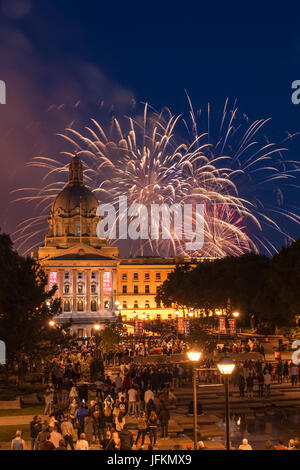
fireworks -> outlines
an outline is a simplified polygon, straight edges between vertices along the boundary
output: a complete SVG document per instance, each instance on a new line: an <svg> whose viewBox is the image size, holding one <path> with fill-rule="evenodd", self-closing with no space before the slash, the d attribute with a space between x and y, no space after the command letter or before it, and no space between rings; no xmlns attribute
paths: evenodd
<svg viewBox="0 0 300 470"><path fill-rule="evenodd" d="M297 162L285 160L283 156L286 148L267 141L261 131L269 120L258 120L250 123L245 116L240 120L236 106L230 108L227 100L220 118L215 119L211 114L210 106L206 115L199 111L195 113L190 101L190 118L187 122L182 116L174 116L166 108L159 114L145 105L143 115L135 118L129 118L124 126L115 118L108 132L96 121L82 133L68 128L62 136L78 153L83 160L86 185L97 195L100 202L108 202L116 204L120 196L126 196L129 204L142 204L148 208L153 204L183 205L200 203L204 205L204 246L200 253L186 252L183 240L178 240L171 229L169 240L152 240L150 236L147 240L131 241L128 250L135 254L157 254L163 256L179 255L217 257L242 254L249 251L273 253L276 249L269 235L275 232L292 240L282 227L281 220L288 220L298 224L300 219L297 211L290 211L284 204L284 189L295 180L300 167ZM29 164L45 168L45 186L38 189L20 189L21 195L19 199L38 203L41 211L37 218L22 222L14 236L20 249L26 246L27 251L40 244L39 234L47 231L45 223L53 199L65 184L71 153L65 151L60 159L37 157ZM46 182L55 176L56 181ZM35 242L29 247L30 239Z"/></svg>

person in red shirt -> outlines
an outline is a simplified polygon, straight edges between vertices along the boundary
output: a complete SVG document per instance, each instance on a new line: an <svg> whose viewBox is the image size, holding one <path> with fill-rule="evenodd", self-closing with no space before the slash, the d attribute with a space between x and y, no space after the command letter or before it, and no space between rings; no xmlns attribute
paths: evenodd
<svg viewBox="0 0 300 470"><path fill-rule="evenodd" d="M42 445L42 447L41 445L42 450L55 450L55 446L54 445L51 441L50 438L51 438L50 434L48 434L46 440Z"/></svg>

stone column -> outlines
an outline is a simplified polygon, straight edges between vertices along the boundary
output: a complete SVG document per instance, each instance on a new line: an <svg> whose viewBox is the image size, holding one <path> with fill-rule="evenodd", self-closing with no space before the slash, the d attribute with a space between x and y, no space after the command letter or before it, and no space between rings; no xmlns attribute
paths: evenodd
<svg viewBox="0 0 300 470"><path fill-rule="evenodd" d="M92 270L88 269L85 271L86 281L86 298L87 302L86 307L86 312L90 312L91 310L90 298L91 288L91 281L90 283L91 277L91 271Z"/></svg>
<svg viewBox="0 0 300 470"><path fill-rule="evenodd" d="M72 288L73 300L72 313L76 313L77 311L76 299L77 297L77 269L72 269Z"/></svg>

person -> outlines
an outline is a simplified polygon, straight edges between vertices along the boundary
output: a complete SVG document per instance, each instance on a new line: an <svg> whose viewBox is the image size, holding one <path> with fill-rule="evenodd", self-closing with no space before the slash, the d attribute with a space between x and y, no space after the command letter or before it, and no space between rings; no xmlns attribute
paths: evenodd
<svg viewBox="0 0 300 470"><path fill-rule="evenodd" d="M53 392L49 389L48 388L45 392L44 397L45 404L44 415L50 415L52 405L54 396L53 397Z"/></svg>
<svg viewBox="0 0 300 470"><path fill-rule="evenodd" d="M84 432L86 435L89 445L91 445L93 441L93 429L94 431L92 412L90 411L89 410L87 416L85 416L84 421Z"/></svg>
<svg viewBox="0 0 300 470"><path fill-rule="evenodd" d="M140 438L141 436L142 440L141 444L143 447L145 439L145 438L147 431L147 423L146 416L145 412L141 412L139 417L138 418L138 432L135 444L137 445L138 441Z"/></svg>
<svg viewBox="0 0 300 470"><path fill-rule="evenodd" d="M129 409L129 414L131 415L135 415L136 411L136 404L137 392L135 388L133 387L131 387L128 391Z"/></svg>
<svg viewBox="0 0 300 470"><path fill-rule="evenodd" d="M264 393L264 375L262 371L263 370L260 370L258 376L258 394L260 398L262 398Z"/></svg>
<svg viewBox="0 0 300 470"><path fill-rule="evenodd" d="M50 439L56 449L57 448L59 447L59 443L62 438L62 436L58 431L56 426L51 428L50 429Z"/></svg>
<svg viewBox="0 0 300 470"><path fill-rule="evenodd" d="M242 443L239 447L238 450L252 450L252 446L249 444L247 439L245 437L242 441Z"/></svg>
<svg viewBox="0 0 300 470"><path fill-rule="evenodd" d="M61 424L61 430L63 438L65 441L66 448L68 445L71 447L71 450L74 450L74 444L73 439L75 436L75 431L72 422L71 418L64 418Z"/></svg>
<svg viewBox="0 0 300 470"><path fill-rule="evenodd" d="M48 433L46 439L42 444L41 446L41 450L47 450L47 451L51 450L55 450L55 447L51 439L50 433Z"/></svg>
<svg viewBox="0 0 300 470"><path fill-rule="evenodd" d="M55 449L57 450L61 450L66 451L67 449L64 439L61 439L59 442L59 446Z"/></svg>
<svg viewBox="0 0 300 470"><path fill-rule="evenodd" d="M157 440L157 424L158 418L156 412L153 410L152 410L149 416L148 421L148 425L150 441L151 445L155 445Z"/></svg>
<svg viewBox="0 0 300 470"><path fill-rule="evenodd" d="M295 441L294 439L290 439L288 445L288 450L295 450Z"/></svg>
<svg viewBox="0 0 300 470"><path fill-rule="evenodd" d="M269 397L270 395L271 378L271 376L268 369L265 371L264 378L264 383L266 392L266 396Z"/></svg>
<svg viewBox="0 0 300 470"><path fill-rule="evenodd" d="M16 433L15 438L12 440L11 445L11 450L15 450L19 451L22 450L26 450L26 444L24 440L22 439L21 434L22 434L21 431L17 430Z"/></svg>
<svg viewBox="0 0 300 470"><path fill-rule="evenodd" d="M145 392L144 396L144 400L146 407L150 399L153 401L154 401L154 395L153 391L152 391L150 386L149 386L147 391Z"/></svg>
<svg viewBox="0 0 300 470"><path fill-rule="evenodd" d="M132 435L131 431L128 430L126 424L125 424L122 431L119 433L120 443L120 450L131 450L134 443L133 435Z"/></svg>
<svg viewBox="0 0 300 470"><path fill-rule="evenodd" d="M168 409L166 408L165 404L162 404L161 408L158 415L160 423L161 429L161 438L167 438L168 436L168 425L170 418L170 413Z"/></svg>
<svg viewBox="0 0 300 470"><path fill-rule="evenodd" d="M112 435L110 431L108 430L106 433L105 437L101 442L101 443L103 450L115 450L115 442Z"/></svg>
<svg viewBox="0 0 300 470"><path fill-rule="evenodd" d="M254 386L254 377L253 373L250 373L246 380L247 386L247 394L248 398L253 398L254 394L253 390Z"/></svg>
<svg viewBox="0 0 300 470"><path fill-rule="evenodd" d="M85 403L82 403L81 405L76 411L74 416L79 435L83 433L84 431L84 419L87 415L88 414L88 410L85 405Z"/></svg>
<svg viewBox="0 0 300 470"><path fill-rule="evenodd" d="M240 374L239 376L238 383L240 395L240 397L244 397L245 383L245 379L243 375L244 374Z"/></svg>
<svg viewBox="0 0 300 470"><path fill-rule="evenodd" d="M37 437L36 441L36 445L38 450L41 450L42 448L43 443L46 441L49 431L49 427L48 426L47 421L45 421L42 426L42 428Z"/></svg>
<svg viewBox="0 0 300 470"><path fill-rule="evenodd" d="M274 450L274 446L272 442L269 440L268 440L265 445L265 450Z"/></svg>
<svg viewBox="0 0 300 470"><path fill-rule="evenodd" d="M37 450L37 437L42 428L41 424L41 420L38 416L34 416L33 420L30 423L30 428L31 446L31 450Z"/></svg>
<svg viewBox="0 0 300 470"><path fill-rule="evenodd" d="M279 440L277 446L276 445L275 450L287 450L287 448L284 444L282 440Z"/></svg>
<svg viewBox="0 0 300 470"><path fill-rule="evenodd" d="M205 446L205 445L203 441L199 441L197 444L197 450L205 450L208 448L206 447Z"/></svg>
<svg viewBox="0 0 300 470"><path fill-rule="evenodd" d="M89 445L86 439L86 435L83 433L80 434L80 439L78 440L76 444L75 449L76 450L84 451L89 450Z"/></svg>

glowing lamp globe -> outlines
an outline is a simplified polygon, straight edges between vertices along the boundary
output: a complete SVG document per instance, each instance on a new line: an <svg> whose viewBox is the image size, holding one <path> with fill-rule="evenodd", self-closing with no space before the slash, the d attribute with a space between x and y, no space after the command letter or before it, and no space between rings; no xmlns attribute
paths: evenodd
<svg viewBox="0 0 300 470"><path fill-rule="evenodd" d="M217 366L219 370L222 375L231 375L235 367L235 363L234 362L231 358L227 357L224 357L217 365Z"/></svg>
<svg viewBox="0 0 300 470"><path fill-rule="evenodd" d="M52 320L50 321L49 322L49 326L54 327L55 326L55 322Z"/></svg>
<svg viewBox="0 0 300 470"><path fill-rule="evenodd" d="M232 315L234 315L232 316L236 318L239 317L239 312L235 311L235 313L234 311Z"/></svg>
<svg viewBox="0 0 300 470"><path fill-rule="evenodd" d="M100 329L100 325L99 324L95 324L93 327L93 328L95 331L99 331Z"/></svg>
<svg viewBox="0 0 300 470"><path fill-rule="evenodd" d="M187 352L188 359L193 362L198 362L200 359L202 354L203 353L196 348L194 348Z"/></svg>

